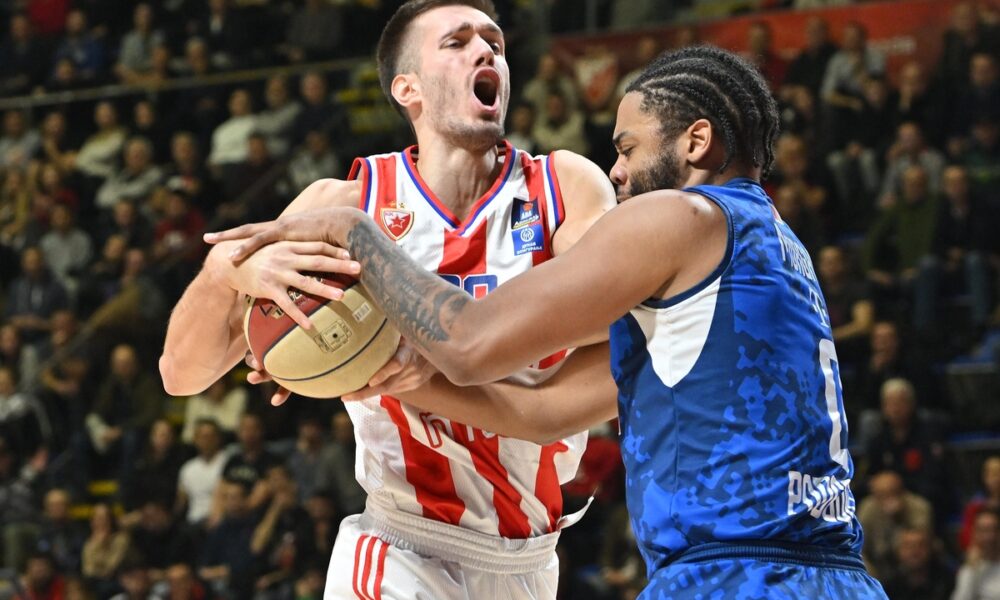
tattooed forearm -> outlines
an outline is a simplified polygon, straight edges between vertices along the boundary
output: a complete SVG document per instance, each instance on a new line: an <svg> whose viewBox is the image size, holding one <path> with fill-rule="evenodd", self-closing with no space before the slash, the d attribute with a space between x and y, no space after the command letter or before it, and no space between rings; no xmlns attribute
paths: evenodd
<svg viewBox="0 0 1000 600"><path fill-rule="evenodd" d="M428 350L436 343L445 342L451 339L454 321L472 299L467 294L432 273L425 270L399 250L376 226L370 219L360 219L347 231L347 247L353 258L361 263L362 282L379 305L407 339Z"/></svg>

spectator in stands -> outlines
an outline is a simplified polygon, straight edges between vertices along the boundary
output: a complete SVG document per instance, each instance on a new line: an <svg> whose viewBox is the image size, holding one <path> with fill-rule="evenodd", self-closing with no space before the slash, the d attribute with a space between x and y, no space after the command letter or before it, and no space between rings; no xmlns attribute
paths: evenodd
<svg viewBox="0 0 1000 600"><path fill-rule="evenodd" d="M162 594L167 600L204 600L211 597L207 591L205 585L197 579L190 563L186 562L179 562L167 568Z"/></svg>
<svg viewBox="0 0 1000 600"><path fill-rule="evenodd" d="M81 276L92 257L92 244L90 236L76 225L71 208L63 204L57 204L51 209L50 230L40 239L39 246L51 272L71 296L75 298Z"/></svg>
<svg viewBox="0 0 1000 600"><path fill-rule="evenodd" d="M40 146L40 137L37 131L28 127L26 114L22 110L12 109L4 112L3 125L3 134L0 138L0 168L26 168L29 162L36 154Z"/></svg>
<svg viewBox="0 0 1000 600"><path fill-rule="evenodd" d="M7 301L4 307L4 314L8 322L18 328L25 342L32 343L42 338L49 328L49 317L57 310L68 307L69 303L67 292L48 270L42 251L36 247L27 247L21 254L21 275L12 281L8 289Z"/></svg>
<svg viewBox="0 0 1000 600"><path fill-rule="evenodd" d="M230 94L229 105L230 118L218 126L212 134L212 144L211 151L208 157L208 163L221 174L223 168L228 167L245 160L247 156L247 140L254 131L256 126L256 116L253 112L252 98L246 89L237 89Z"/></svg>
<svg viewBox="0 0 1000 600"><path fill-rule="evenodd" d="M973 124L970 139L960 158L960 162L966 167L970 180L976 192L983 194L993 194L1000 184L1000 113L995 116L986 116L981 118Z"/></svg>
<svg viewBox="0 0 1000 600"><path fill-rule="evenodd" d="M981 474L982 489L966 505L963 511L961 529L958 536L958 542L961 549L966 550L970 543L976 517L983 509L1000 510L1000 455L994 455L989 457L983 462Z"/></svg>
<svg viewBox="0 0 1000 600"><path fill-rule="evenodd" d="M972 56L969 69L969 84L963 88L958 97L951 113L952 121L949 133L951 138L966 138L971 132L972 126L982 120L997 119L1000 115L1000 68L996 55L980 51Z"/></svg>
<svg viewBox="0 0 1000 600"><path fill-rule="evenodd" d="M147 369L143 369L138 360L135 349L127 344L118 344L111 353L109 374L100 385L91 412L85 418L93 447L104 457L110 453L120 458L121 466L113 467L113 476L120 476L125 465L139 453L146 433L163 410L165 402L161 387Z"/></svg>
<svg viewBox="0 0 1000 600"><path fill-rule="evenodd" d="M72 162L75 167L82 175L103 180L113 175L117 162L126 139L126 130L119 125L117 111L112 103L108 101L101 101L96 104L94 111L94 120L98 130L86 140Z"/></svg>
<svg viewBox="0 0 1000 600"><path fill-rule="evenodd" d="M103 215L104 225L100 238L106 240L113 235L119 235L123 237L128 248L146 248L151 246L153 239L153 227L146 218L138 209L134 201L126 200L119 200L114 205L109 215Z"/></svg>
<svg viewBox="0 0 1000 600"><path fill-rule="evenodd" d="M137 511L147 498L175 498L177 494L179 471L189 456L187 449L177 442L174 427L163 417L156 419L150 429L147 442L137 456L131 458L120 482L120 497L125 511Z"/></svg>
<svg viewBox="0 0 1000 600"><path fill-rule="evenodd" d="M51 77L45 83L46 91L53 93L72 92L86 87L89 84L81 77L75 64L69 58L63 58L56 61Z"/></svg>
<svg viewBox="0 0 1000 600"><path fill-rule="evenodd" d="M815 15L808 18L805 26L806 40L806 45L789 65L784 80L784 85L780 88L782 97L786 96L789 89L795 86L801 86L807 88L815 98L819 96L828 63L838 49L829 37L829 24L821 16Z"/></svg>
<svg viewBox="0 0 1000 600"><path fill-rule="evenodd" d="M13 453L17 462L22 462L39 451L47 448L51 438L51 428L47 414L39 401L33 394L17 391L17 383L16 372L9 366L0 366L0 436L7 442L9 450Z"/></svg>
<svg viewBox="0 0 1000 600"><path fill-rule="evenodd" d="M548 53L541 56L539 60L537 69L534 77L526 83L522 93L522 100L534 104L536 115L545 115L550 93L555 90L561 93L569 111L579 106L577 86L572 77L560 68L558 61L553 54Z"/></svg>
<svg viewBox="0 0 1000 600"><path fill-rule="evenodd" d="M209 530L201 548L198 573L218 594L229 590L240 598L248 597L254 585L255 575L255 558L251 545L257 523L253 508L250 504L246 488L238 482L224 481L220 487L223 518L220 523Z"/></svg>
<svg viewBox="0 0 1000 600"><path fill-rule="evenodd" d="M905 489L901 477L893 471L884 471L873 476L869 483L870 495L861 502L857 514L865 533L863 555L874 576L881 577L891 571L895 538L899 531L905 529L921 529L930 530L932 525L932 507L927 500Z"/></svg>
<svg viewBox="0 0 1000 600"><path fill-rule="evenodd" d="M38 203L38 196L46 196L45 204L50 212L45 216L47 224L51 225L51 210L56 204L66 206L75 212L79 207L79 197L75 190L66 182L63 174L54 163L44 163L37 170L37 181L35 185L36 207Z"/></svg>
<svg viewBox="0 0 1000 600"><path fill-rule="evenodd" d="M23 14L13 14L9 22L9 36L0 43L0 93L5 96L10 96L30 93L43 83L47 74L47 68L50 63L44 43L34 37L29 19Z"/></svg>
<svg viewBox="0 0 1000 600"><path fill-rule="evenodd" d="M773 38L770 25L764 21L758 21L750 24L748 29L747 50L743 56L757 67L764 76L772 91L779 91L783 84L789 64L774 52L772 45Z"/></svg>
<svg viewBox="0 0 1000 600"><path fill-rule="evenodd" d="M179 562L191 561L197 554L198 548L188 529L175 519L171 510L172 499L162 498L151 498L141 507L141 518L134 523L130 532L131 544L130 556L143 559L150 570L150 578L156 581L163 579L165 569Z"/></svg>
<svg viewBox="0 0 1000 600"><path fill-rule="evenodd" d="M131 131L133 135L147 139L152 144L152 162L159 164L164 163L170 155L171 134L168 128L160 119L155 106L151 100L143 99L135 103L133 107L133 120Z"/></svg>
<svg viewBox="0 0 1000 600"><path fill-rule="evenodd" d="M0 366L11 368L18 382L17 389L21 391L33 392L37 386L36 378L39 370L39 354L35 346L23 344L18 328L8 323L0 326Z"/></svg>
<svg viewBox="0 0 1000 600"><path fill-rule="evenodd" d="M898 125L907 122L917 123L933 146L944 148L945 139L945 131L948 122L939 91L931 87L924 67L919 61L911 60L903 65L899 72L899 83L892 101L892 110L894 114L894 124Z"/></svg>
<svg viewBox="0 0 1000 600"><path fill-rule="evenodd" d="M812 165L809 149L804 138L796 134L786 133L779 137L775 147L775 158L774 169L766 185L772 197L776 196L780 187L787 186L794 188L806 209L821 219L829 220L825 218L829 208L826 189L819 183L819 178Z"/></svg>
<svg viewBox="0 0 1000 600"><path fill-rule="evenodd" d="M869 433L870 426L862 426L862 440L867 442L864 454L870 471L874 473L890 470L899 474L906 488L930 501L940 523L948 516L953 505L952 488L946 467L943 431L926 410L918 411L915 391L912 383L902 378L894 378L886 381L881 388L881 418L875 433Z"/></svg>
<svg viewBox="0 0 1000 600"><path fill-rule="evenodd" d="M340 51L343 38L344 19L339 6L320 0L305 0L304 5L298 8L290 17L285 38L284 53L291 62L316 61L333 58Z"/></svg>
<svg viewBox="0 0 1000 600"><path fill-rule="evenodd" d="M553 90L548 96L542 116L536 122L533 134L538 143L538 150L542 153L548 153L558 149L565 149L581 154L587 154L588 146L584 131L584 116L580 110L572 108L560 92Z"/></svg>
<svg viewBox="0 0 1000 600"><path fill-rule="evenodd" d="M231 385L229 378L223 377L215 382L206 390L200 394L189 397L186 401L184 424L181 437L185 443L192 443L195 438L196 428L203 419L211 419L220 430L221 435L226 438L232 437L245 410L247 401L247 391L242 385Z"/></svg>
<svg viewBox="0 0 1000 600"><path fill-rule="evenodd" d="M129 139L125 146L123 157L123 168L118 172L110 176L98 190L95 201L98 207L105 210L111 209L118 201L127 200L142 203L152 194L162 179L162 170L152 162L153 152L152 144L148 139L136 136Z"/></svg>
<svg viewBox="0 0 1000 600"><path fill-rule="evenodd" d="M214 71L208 45L201 37L191 37L185 42L183 57L177 57L172 69L179 77L190 78L203 78Z"/></svg>
<svg viewBox="0 0 1000 600"><path fill-rule="evenodd" d="M201 157L197 140L191 132L181 131L173 134L170 146L170 154L172 162L166 167L163 182L168 183L180 182L190 198L193 205L205 214L209 214L219 201L217 188Z"/></svg>
<svg viewBox="0 0 1000 600"><path fill-rule="evenodd" d="M105 62L105 50L102 41L94 36L88 28L87 17L86 13L80 8L73 8L66 16L66 32L52 57L54 63L64 59L70 60L74 65L79 78L88 83L99 83L104 74Z"/></svg>
<svg viewBox="0 0 1000 600"><path fill-rule="evenodd" d="M153 28L153 22L154 16L152 8L148 3L140 3L135 6L133 17L133 29L126 34L122 39L118 54L118 62L115 68L115 72L122 81L129 83L147 73L151 70L153 49L165 43L165 38L162 32Z"/></svg>
<svg viewBox="0 0 1000 600"><path fill-rule="evenodd" d="M76 145L74 140L70 139L67 130L67 114L56 109L46 115L42 122L40 130L40 146L35 158L53 165L62 173L68 171L70 167L69 159L71 151Z"/></svg>
<svg viewBox="0 0 1000 600"><path fill-rule="evenodd" d="M44 455L38 455L22 467L5 437L0 433L0 539L2 543L0 550L0 566L20 571L24 567L30 547L32 548L39 531L40 516L37 507L39 500L37 492L38 476L44 468Z"/></svg>
<svg viewBox="0 0 1000 600"><path fill-rule="evenodd" d="M240 420L237 436L239 444L238 449L227 461L222 477L227 481L240 484L249 496L245 499L251 510L257 510L270 500L270 490L265 480L267 469L281 462L280 458L264 448L264 428L262 418L255 413L244 413Z"/></svg>
<svg viewBox="0 0 1000 600"><path fill-rule="evenodd" d="M902 528L897 533L895 540L895 564L891 570L881 576L881 581L888 597L892 600L948 600L954 585L954 575L939 551L934 546L934 540L931 530L916 528Z"/></svg>
<svg viewBox="0 0 1000 600"><path fill-rule="evenodd" d="M511 127L506 137L511 142L513 146L526 152L532 155L537 153L538 144L534 137L533 131L536 118L534 105L528 102L522 101L513 107L511 114Z"/></svg>
<svg viewBox="0 0 1000 600"><path fill-rule="evenodd" d="M844 129L844 121L850 119L852 113L860 112L863 108L864 83L867 79L873 77L884 77L886 70L885 56L879 51L867 46L867 31L864 26L856 22L851 22L846 25L843 31L841 48L829 59L821 88L821 98L828 111L829 125L828 133L833 134Z"/></svg>
<svg viewBox="0 0 1000 600"><path fill-rule="evenodd" d="M166 198L162 218L154 225L154 241L151 258L160 264L161 271L166 279L165 285L179 285L182 289L196 271L204 254L201 237L205 230L205 220L200 210L193 205L183 182L179 178L169 181L165 192Z"/></svg>
<svg viewBox="0 0 1000 600"><path fill-rule="evenodd" d="M74 573L79 572L82 548L86 537L86 532L79 522L75 521L70 514L71 500L69 493L62 488L52 488L44 495L43 512L37 544L38 548L50 555L58 569L64 573Z"/></svg>
<svg viewBox="0 0 1000 600"><path fill-rule="evenodd" d="M910 295L913 290L921 259L932 251L934 238L935 222L938 214L939 198L929 190L927 171L920 164L911 164L901 175L900 200L889 206L872 225L866 237L864 249L864 262L868 278L879 301L891 302Z"/></svg>
<svg viewBox="0 0 1000 600"><path fill-rule="evenodd" d="M96 590L100 597L108 597L116 589L115 580L120 567L129 550L130 540L128 533L120 529L114 512L111 506L103 501L93 505L90 521L90 534L83 546L81 573Z"/></svg>
<svg viewBox="0 0 1000 600"><path fill-rule="evenodd" d="M618 84L616 91L616 100L615 105L624 96L629 85L636 80L645 68L660 52L660 44L656 36L646 35L640 38L635 46L635 51L634 60L632 64L634 68L620 78Z"/></svg>
<svg viewBox="0 0 1000 600"><path fill-rule="evenodd" d="M274 491L269 505L253 533L250 548L261 564L255 584L256 589L265 590L269 597L281 597L293 593L294 574L300 570L299 562L308 554L313 535L312 524L308 514L298 503L299 491L287 466L279 464L268 469L268 483Z"/></svg>
<svg viewBox="0 0 1000 600"><path fill-rule="evenodd" d="M327 132L321 130L311 132L307 134L304 146L291 160L288 167L288 175L294 196L318 179L330 177L340 177L344 175L343 167L339 158L332 150Z"/></svg>
<svg viewBox="0 0 1000 600"><path fill-rule="evenodd" d="M354 469L356 448L353 425L346 411L336 411L331 419L331 440L327 443L322 452L315 483L315 489L331 492L334 496L336 510L343 515L359 513L364 509L365 493L354 477Z"/></svg>
<svg viewBox="0 0 1000 600"><path fill-rule="evenodd" d="M43 551L39 551L32 554L28 559L20 578L20 591L14 594L14 600L62 600L65 594L66 582L64 575L65 571L59 568L50 553Z"/></svg>
<svg viewBox="0 0 1000 600"><path fill-rule="evenodd" d="M883 384L890 379L900 377L914 383L915 388L922 391L917 394L917 402L925 406L930 404L929 397L933 392L932 386L927 380L926 371L914 355L911 346L902 346L897 325L891 321L878 321L872 326L870 342L870 355L858 378L857 390L853 394L844 393L845 398L856 398L860 401L856 410L848 410L848 416L859 413L863 409L879 410L881 406L881 392Z"/></svg>
<svg viewBox="0 0 1000 600"><path fill-rule="evenodd" d="M292 131L295 121L302 109L301 103L290 97L288 80L285 76L278 75L268 78L265 89L265 96L266 108L258 113L254 130L265 136L271 154L276 157L284 157L289 154L291 147ZM324 177L336 177L332 173Z"/></svg>
<svg viewBox="0 0 1000 600"><path fill-rule="evenodd" d="M23 170L15 168L7 168L4 173L2 187L0 187L0 243L9 248L17 248L23 245L26 231L31 215L32 191L28 178Z"/></svg>
<svg viewBox="0 0 1000 600"><path fill-rule="evenodd" d="M218 207L217 216L234 220L245 220L254 221L267 220L277 217L284 205L276 192L276 179L280 173L274 170L275 162L268 149L266 139L258 133L252 133L246 142L247 150L245 160L232 166L222 183L224 197L231 199ZM250 195L243 198L244 193Z"/></svg>
<svg viewBox="0 0 1000 600"><path fill-rule="evenodd" d="M213 499L228 457L222 449L222 432L217 422L209 418L200 418L195 426L194 445L198 454L186 462L180 469L177 485L178 498L177 507L186 507L186 521L192 525L200 525L209 520L213 507Z"/></svg>
<svg viewBox="0 0 1000 600"><path fill-rule="evenodd" d="M972 194L966 170L962 166L955 165L945 168L943 176L943 199L936 219L933 252L921 259L915 299L915 325L924 331L935 325L940 314L940 296L966 290L971 298L971 325L980 332L986 325L991 313L991 276L988 256L995 227L993 216L986 205L981 202L979 197Z"/></svg>
<svg viewBox="0 0 1000 600"><path fill-rule="evenodd" d="M964 88L968 81L970 60L972 56L978 53L993 53L1000 52L1000 36L996 24L987 24L980 19L975 4L970 1L957 3L952 10L950 26L945 32L943 38L943 47L938 62L938 76L945 91L954 93Z"/></svg>
<svg viewBox="0 0 1000 600"><path fill-rule="evenodd" d="M895 205L902 190L904 173L912 166L918 165L923 168L930 194L937 194L941 188L941 178L946 162L944 155L933 147L928 146L920 126L913 122L905 122L898 127L895 141L889 149L886 158L886 169L879 201L880 207L884 209Z"/></svg>
<svg viewBox="0 0 1000 600"><path fill-rule="evenodd" d="M324 444L323 431L319 420L313 417L306 417L300 420L294 449L287 460L287 465L294 480L301 500L312 496L315 489L317 473L321 463L321 455Z"/></svg>
<svg viewBox="0 0 1000 600"><path fill-rule="evenodd" d="M111 597L111 600L148 600L152 597L150 593L152 588L152 583L149 570L144 561L141 557L129 556L122 563L117 573L117 580L122 591Z"/></svg>
<svg viewBox="0 0 1000 600"><path fill-rule="evenodd" d="M840 360L849 364L856 364L869 337L873 328L875 312L866 287L849 268L844 249L835 245L823 247L818 254L817 269L821 286L826 301L827 313Z"/></svg>
<svg viewBox="0 0 1000 600"><path fill-rule="evenodd" d="M216 69L225 70L237 67L245 62L245 55L253 42L251 38L252 32L238 10L230 8L228 0L208 0L208 13L197 25L198 35L206 41L212 66Z"/></svg>
<svg viewBox="0 0 1000 600"><path fill-rule="evenodd" d="M957 575L956 587L951 600L973 600L996 597L1000 591L1000 513L991 509L984 509L975 518L972 540L964 561Z"/></svg>
<svg viewBox="0 0 1000 600"><path fill-rule="evenodd" d="M347 116L343 106L332 101L328 89L327 81L321 73L315 71L311 71L304 74L300 81L300 94L303 101L302 110L298 115L292 128L292 140L293 146L302 143L309 131L326 130L332 138L340 140L342 136L348 132Z"/></svg>
<svg viewBox="0 0 1000 600"><path fill-rule="evenodd" d="M311 534L306 545L298 559L300 564L319 563L325 563L330 555L337 535L340 519L345 515L350 513L338 513L336 505L336 495L332 490L315 488L313 494L305 499L303 503L310 519L311 527Z"/></svg>

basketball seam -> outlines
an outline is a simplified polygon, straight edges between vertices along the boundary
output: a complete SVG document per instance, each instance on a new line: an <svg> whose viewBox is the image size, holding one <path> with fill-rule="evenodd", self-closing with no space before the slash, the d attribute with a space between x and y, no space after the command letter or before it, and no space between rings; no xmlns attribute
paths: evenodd
<svg viewBox="0 0 1000 600"><path fill-rule="evenodd" d="M286 330L281 336L276 338L263 352L260 358L261 363L264 363L269 352L286 337L299 327L293 320L293 325ZM307 317L310 317L328 304L329 300L326 302L318 303L315 308L306 314ZM357 284L357 280L348 287L342 289L345 294ZM247 325L250 325L249 320Z"/></svg>
<svg viewBox="0 0 1000 600"><path fill-rule="evenodd" d="M273 379L294 382L307 381L321 377L333 372L350 362L363 352L377 339L384 328L388 324L388 320L383 318L383 321L379 328L365 344L362 348L336 366L326 371L302 378L293 378L279 377L272 374Z"/></svg>

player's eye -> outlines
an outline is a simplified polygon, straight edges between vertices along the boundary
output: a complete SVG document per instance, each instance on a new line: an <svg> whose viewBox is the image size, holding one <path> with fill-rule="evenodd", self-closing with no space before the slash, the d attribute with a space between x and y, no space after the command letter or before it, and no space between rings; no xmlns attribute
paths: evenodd
<svg viewBox="0 0 1000 600"><path fill-rule="evenodd" d="M498 54L500 54L503 52L503 48L501 44L497 42L491 42L490 45L494 52Z"/></svg>

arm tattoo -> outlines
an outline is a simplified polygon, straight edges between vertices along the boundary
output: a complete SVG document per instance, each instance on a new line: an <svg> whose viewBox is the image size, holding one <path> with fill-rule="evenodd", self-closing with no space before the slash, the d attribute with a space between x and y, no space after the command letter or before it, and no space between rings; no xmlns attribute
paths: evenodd
<svg viewBox="0 0 1000 600"><path fill-rule="evenodd" d="M398 249L394 243L381 233L371 219L360 219L347 233L347 246L352 257L361 263L362 282L372 296L405 337L425 349L429 349L432 344L449 341L453 324L461 312L472 299L464 292L423 268Z"/></svg>

